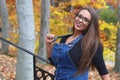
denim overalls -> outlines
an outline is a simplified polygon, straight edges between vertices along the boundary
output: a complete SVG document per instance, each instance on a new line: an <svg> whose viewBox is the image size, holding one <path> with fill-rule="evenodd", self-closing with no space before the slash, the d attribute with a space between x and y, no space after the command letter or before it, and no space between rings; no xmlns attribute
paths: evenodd
<svg viewBox="0 0 120 80"><path fill-rule="evenodd" d="M52 56L52 60L55 65L56 69L55 74L55 80L88 80L88 70L83 74L77 75L79 76L74 76L74 75L77 71L78 69L75 65L71 59L69 54L69 50L73 47L75 43L79 41L83 36L84 35L81 35L74 40L68 45L69 44L60 43L56 43L53 45Z"/></svg>

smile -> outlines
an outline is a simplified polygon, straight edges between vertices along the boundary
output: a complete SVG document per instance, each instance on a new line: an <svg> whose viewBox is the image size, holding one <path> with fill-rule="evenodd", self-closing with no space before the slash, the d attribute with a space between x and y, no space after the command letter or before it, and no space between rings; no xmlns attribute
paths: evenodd
<svg viewBox="0 0 120 80"><path fill-rule="evenodd" d="M81 22L77 21L75 21L76 26L78 27L82 27L83 26Z"/></svg>

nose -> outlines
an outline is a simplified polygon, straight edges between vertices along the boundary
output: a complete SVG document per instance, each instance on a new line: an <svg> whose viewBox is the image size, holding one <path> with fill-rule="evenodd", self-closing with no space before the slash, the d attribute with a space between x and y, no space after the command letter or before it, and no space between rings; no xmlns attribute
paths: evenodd
<svg viewBox="0 0 120 80"><path fill-rule="evenodd" d="M83 18L79 18L79 21L82 22L83 22Z"/></svg>

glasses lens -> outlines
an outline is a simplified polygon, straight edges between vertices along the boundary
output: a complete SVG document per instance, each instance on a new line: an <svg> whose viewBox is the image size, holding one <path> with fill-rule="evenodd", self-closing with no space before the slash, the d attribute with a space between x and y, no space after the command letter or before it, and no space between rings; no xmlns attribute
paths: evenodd
<svg viewBox="0 0 120 80"><path fill-rule="evenodd" d="M80 14L79 14L76 16L80 19L82 19L82 21L86 23L86 22L90 22L90 20L88 18L84 17Z"/></svg>

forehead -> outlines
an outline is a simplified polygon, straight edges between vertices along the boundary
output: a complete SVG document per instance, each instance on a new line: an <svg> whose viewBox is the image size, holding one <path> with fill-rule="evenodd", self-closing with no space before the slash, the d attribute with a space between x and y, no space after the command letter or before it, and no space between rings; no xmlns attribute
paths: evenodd
<svg viewBox="0 0 120 80"><path fill-rule="evenodd" d="M82 10L78 13L85 17L91 19L91 15L88 10Z"/></svg>

